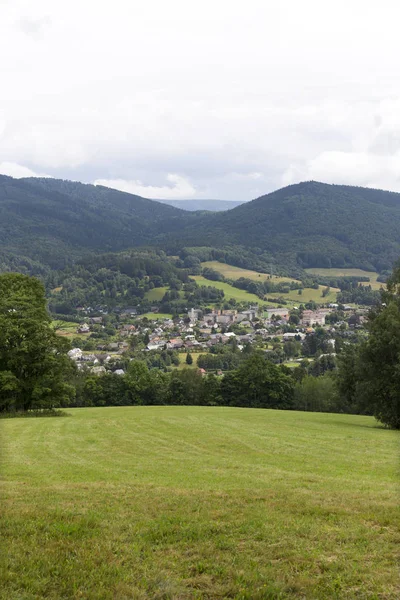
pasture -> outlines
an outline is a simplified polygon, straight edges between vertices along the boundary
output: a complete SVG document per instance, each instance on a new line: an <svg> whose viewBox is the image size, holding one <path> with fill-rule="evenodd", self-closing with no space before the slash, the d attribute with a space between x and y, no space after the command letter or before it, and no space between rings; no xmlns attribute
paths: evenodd
<svg viewBox="0 0 400 600"><path fill-rule="evenodd" d="M232 408L190 407L120 407L71 409L68 417L1 420L2 502L3 581L0 597L5 600L51 599L120 600L132 599L177 600L232 598L237 600L298 599L397 599L400 594L398 566L399 556L398 449L399 433L379 428L372 417Z"/></svg>
<svg viewBox="0 0 400 600"><path fill-rule="evenodd" d="M157 287L159 288L154 288L150 290L145 293L145 298L150 301L152 302L157 301L161 301L163 297L165 294L169 289L168 287Z"/></svg>
<svg viewBox="0 0 400 600"><path fill-rule="evenodd" d="M269 277L269 273L261 273L251 270L230 265L216 261L207 261L202 263L202 267L212 268L214 270L220 273L225 277L229 279L236 280L242 277L256 281L262 281ZM294 279L276 276L274 275L272 279L273 283L294 281Z"/></svg>
<svg viewBox="0 0 400 600"><path fill-rule="evenodd" d="M172 316L172 314L164 313L159 313L147 312L149 313L144 313L136 316L137 319L142 319L146 318L153 321L160 320L170 319Z"/></svg>
<svg viewBox="0 0 400 600"><path fill-rule="evenodd" d="M319 304L323 303L336 302L338 288L332 288L326 298L322 297L322 292L325 286L319 286L318 290L310 288L304 288L300 296L297 290L292 290L286 294L280 293L271 293L267 294L268 298L282 298L291 304L296 304L314 301ZM226 277L235 280L243 277L257 281L262 281L268 277L267 273L259 273L249 270L236 267L215 261L202 262L202 266L211 268L219 272ZM198 276L193 278L201 285L212 285L223 290L227 299L234 298L238 301L245 301L249 302L260 303L260 299L256 296L247 292L244 290L240 290L223 282L217 282L208 280L203 277ZM274 283L295 281L297 280L284 277L273 276L272 281ZM249 299L250 295L254 299Z"/></svg>
<svg viewBox="0 0 400 600"><path fill-rule="evenodd" d="M224 291L225 297L227 299L233 298L239 302L245 302L249 303L258 304L262 301L256 295L240 289L233 286L227 283L219 281L212 281L207 279L202 276L191 276L191 278L195 280L199 286L210 286Z"/></svg>
<svg viewBox="0 0 400 600"><path fill-rule="evenodd" d="M52 323L53 328L55 329L58 335L71 338L74 337L83 339L87 338L89 334L81 333L77 333L77 328L79 327L79 323L69 321L57 320L53 320Z"/></svg>
<svg viewBox="0 0 400 600"><path fill-rule="evenodd" d="M298 294L298 290L292 290L285 294L279 293L272 293L268 294L268 298L284 298L288 302L296 304L304 303L313 301L319 304L334 302L336 302L337 294L340 290L337 288L331 288L328 294L323 298L323 292L326 286L319 286L319 289L308 288L304 288L301 295Z"/></svg>
<svg viewBox="0 0 400 600"><path fill-rule="evenodd" d="M363 282L362 281L363 285L371 285L372 289L378 290L386 285L377 281L378 273L371 271L365 271L360 269L350 268L346 269L332 268L308 268L310 269L305 269L307 273L324 276L338 277L351 276L370 277L370 283Z"/></svg>

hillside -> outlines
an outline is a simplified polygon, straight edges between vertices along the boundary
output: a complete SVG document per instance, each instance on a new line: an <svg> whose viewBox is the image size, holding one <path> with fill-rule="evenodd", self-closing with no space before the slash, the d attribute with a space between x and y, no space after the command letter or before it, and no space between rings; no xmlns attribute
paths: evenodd
<svg viewBox="0 0 400 600"><path fill-rule="evenodd" d="M126 406L70 409L66 418L3 419L2 510L2 530L7 549L8 576L4 578L2 599L33 598L140 599L234 598L238 600L296 599L368 599L394 600L398 598L398 433L377 427L372 417L257 409L183 406Z"/></svg>
<svg viewBox="0 0 400 600"><path fill-rule="evenodd" d="M390 192L347 186L331 185L315 182L306 182L287 187L237 207L227 212L200 216L195 226L188 227L185 233L193 246L197 243L207 245L241 244L271 252L285 262L294 257L302 267L355 267L379 271L390 268L400 255L400 194Z"/></svg>
<svg viewBox="0 0 400 600"><path fill-rule="evenodd" d="M185 246L248 248L255 257L262 253L275 258L277 265L307 268L360 268L371 271L389 270L400 255L400 194L376 190L311 182L293 185L220 213L191 212L173 207L163 203L103 187L53 179L15 179L0 175L0 268L27 269L35 273L49 265L59 268L75 258L91 252L118 251L136 246L158 246L170 250L174 255Z"/></svg>
<svg viewBox="0 0 400 600"><path fill-rule="evenodd" d="M80 255L88 251L116 251L126 248L150 243L158 235L166 229L175 232L188 217L189 213L151 200L103 187L53 179L15 179L0 175L0 264L11 260L15 263L32 260L58 267L62 266L68 258Z"/></svg>
<svg viewBox="0 0 400 600"><path fill-rule="evenodd" d="M188 211L206 211L217 212L226 211L245 203L240 201L197 199L189 199L187 200L157 200L159 202Z"/></svg>

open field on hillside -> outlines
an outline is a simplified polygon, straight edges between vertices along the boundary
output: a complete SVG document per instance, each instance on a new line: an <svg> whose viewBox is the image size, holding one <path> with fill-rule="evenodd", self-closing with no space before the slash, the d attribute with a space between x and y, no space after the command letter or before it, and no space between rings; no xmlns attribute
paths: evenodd
<svg viewBox="0 0 400 600"><path fill-rule="evenodd" d="M187 356L186 352L182 353L179 353L179 359L180 363L178 367L177 368L181 370L187 368L197 368L197 362L198 358L200 355L200 353L192 352L190 353L192 357L193 361L192 365L187 365L186 360L186 356Z"/></svg>
<svg viewBox="0 0 400 600"><path fill-rule="evenodd" d="M83 339L87 338L89 334L78 334L77 331L79 324L74 322L58 320L53 320L52 323L53 328L56 330L57 334L66 337L75 337Z"/></svg>
<svg viewBox="0 0 400 600"><path fill-rule="evenodd" d="M149 300L150 301L161 301L164 295L169 289L168 287L161 287L157 288L154 288L145 293L145 298Z"/></svg>
<svg viewBox="0 0 400 600"><path fill-rule="evenodd" d="M371 417L231 408L189 407L122 407L73 409L63 418L8 419L2 421L2 503L1 536L7 551L4 557L5 568L0 595L2 600L47 598L51 600L83 598L87 600L166 599L178 600L231 598L238 600L294 599L398 599L399 591L398 433L379 428Z"/></svg>
<svg viewBox="0 0 400 600"><path fill-rule="evenodd" d="M211 281L207 279L202 276L192 276L191 278L195 280L198 285L205 286L211 286L224 291L225 297L227 299L233 298L239 302L244 302L258 304L262 301L256 295L240 289L234 287L227 283L218 281Z"/></svg>
<svg viewBox="0 0 400 600"><path fill-rule="evenodd" d="M288 301L297 304L313 301L320 304L325 303L336 302L337 294L340 290L337 288L331 288L329 293L323 298L322 293L326 286L319 286L319 289L308 288L304 288L301 295L298 294L298 290L292 290L286 294L276 293L272 293L268 294L268 298L277 298L281 297Z"/></svg>
<svg viewBox="0 0 400 600"><path fill-rule="evenodd" d="M325 286L320 286L318 290L310 288L305 288L301 296L299 295L297 290L293 290L286 294L278 293L267 294L269 298L277 298L281 297L292 303L303 303L313 301L318 303L335 302L338 290L337 288L332 288L330 292L326 298L322 298L322 292ZM254 271L239 268L215 261L202 262L202 266L212 268L227 277L235 280L244 277L255 280L263 280L269 275L265 273L259 277L260 274ZM211 282L207 285L214 285L220 289L224 289L225 294L227 298L233 297L240 301L261 302L256 296L243 290L239 290L222 282ZM295 281L296 280L284 277L275 277L271 280L275 283ZM246 299L243 295L234 295L236 290L248 295ZM202 285L208 279L195 277L196 280L201 279ZM249 300L248 296L252 296L257 299ZM228 286L225 292L223 285Z"/></svg>
<svg viewBox="0 0 400 600"><path fill-rule="evenodd" d="M268 277L269 277L269 273L260 273L255 271L242 268L230 265L216 261L209 261L201 263L202 267L206 267L211 268L220 273L227 278L234 280L236 280L242 277L250 279L257 281L262 281ZM273 282L276 283L284 281L294 281L290 278L284 277L273 276Z"/></svg>
<svg viewBox="0 0 400 600"><path fill-rule="evenodd" d="M376 289L378 290L382 287L386 285L377 281L378 273L369 271L365 271L360 269L337 269L333 268L329 269L319 268L310 268L305 271L316 275L337 277L342 276L352 276L369 277L372 289ZM364 283L364 285L369 285L368 283Z"/></svg>

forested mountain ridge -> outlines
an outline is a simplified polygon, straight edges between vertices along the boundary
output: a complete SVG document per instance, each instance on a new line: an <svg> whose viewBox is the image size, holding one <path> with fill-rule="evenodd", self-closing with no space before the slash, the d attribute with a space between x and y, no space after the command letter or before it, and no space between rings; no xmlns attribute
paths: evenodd
<svg viewBox="0 0 400 600"><path fill-rule="evenodd" d="M227 211L217 213L191 212L175 208L162 203L103 187L62 180L35 178L22 179L0 176L0 269L26 270L34 273L49 267L60 268L79 257L91 253L115 252L139 246L155 246L177 254L184 247L246 247L254 256L264 254L276 258L276 264L303 267L356 267L379 271L390 269L400 255L400 194L372 189L308 182L292 185Z"/></svg>
<svg viewBox="0 0 400 600"><path fill-rule="evenodd" d="M193 246L198 242L196 232L202 234L202 245L240 244L270 252L275 255L296 257L297 263L304 267L339 267L350 266L380 270L389 269L400 255L400 194L391 192L357 187L324 184L312 181L291 185L223 213L201 216L194 227L190 223L185 233Z"/></svg>
<svg viewBox="0 0 400 600"><path fill-rule="evenodd" d="M116 251L152 242L154 238L166 229L171 232L175 232L190 215L187 211L176 209L167 205L122 192L103 187L62 180L38 178L16 179L0 175L0 261L31 260L57 267L62 267L66 260L79 256L88 251Z"/></svg>

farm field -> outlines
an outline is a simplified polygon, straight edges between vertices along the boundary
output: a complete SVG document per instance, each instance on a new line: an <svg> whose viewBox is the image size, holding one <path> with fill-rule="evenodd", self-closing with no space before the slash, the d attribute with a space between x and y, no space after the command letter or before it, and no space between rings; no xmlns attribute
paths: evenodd
<svg viewBox="0 0 400 600"><path fill-rule="evenodd" d="M198 285L205 286L211 286L224 291L225 297L227 299L233 298L239 302L244 302L258 304L262 301L256 295L240 289L234 287L227 283L218 281L211 281L207 279L202 276L192 276L190 277L196 281Z"/></svg>
<svg viewBox="0 0 400 600"><path fill-rule="evenodd" d="M0 599L30 599L169 599L178 600L231 598L237 600L298 599L397 599L400 593L398 567L399 554L398 455L399 433L379 428L372 417L215 407L116 407L68 409L69 417L58 418L7 419L0 421L2 448L2 540L7 550Z"/></svg>
<svg viewBox="0 0 400 600"><path fill-rule="evenodd" d="M203 267L211 268L220 273L227 278L234 280L236 280L242 277L258 281L266 279L270 275L267 273L260 273L255 271L233 266L228 264L217 261L208 261L201 263ZM284 277L273 276L273 282L276 283L284 281L289 282L295 280L290 278Z"/></svg>
<svg viewBox="0 0 400 600"><path fill-rule="evenodd" d="M64 337L74 337L83 339L87 338L89 334L81 333L77 333L77 328L79 327L79 323L67 321L53 320L52 323L53 328L56 329L57 334Z"/></svg>
<svg viewBox="0 0 400 600"><path fill-rule="evenodd" d="M319 303L336 302L338 288L332 288L329 294L324 298L322 298L322 292L325 286L320 286L318 290L310 288L305 288L301 296L299 295L297 290L292 290L288 293L284 294L280 293L272 293L268 294L268 298L283 298L291 303L301 303L313 301ZM227 277L235 280L244 277L255 280L260 280L259 273L253 271L231 266L217 261L202 262L202 266L212 268ZM233 297L239 301L247 301L256 303L260 303L260 299L244 290L240 290L223 282L212 282L200 276L195 276L196 281L201 280L203 286L206 281L210 285L223 289L227 298ZM275 277L271 280L275 283L295 281L296 280L284 277ZM261 275L261 280L269 275L265 273ZM249 300L249 296L253 296L253 299ZM241 293L240 299L237 292ZM225 290L222 286L228 286Z"/></svg>
<svg viewBox="0 0 400 600"><path fill-rule="evenodd" d="M325 303L336 302L337 294L340 290L337 288L331 288L329 293L323 298L322 293L326 286L319 286L319 289L308 288L304 288L301 295L298 294L298 290L292 290L286 294L278 293L272 293L268 294L268 298L277 298L281 297L290 302L297 304L313 301L320 304Z"/></svg>
<svg viewBox="0 0 400 600"><path fill-rule="evenodd" d="M145 298L150 301L161 301L163 297L165 294L169 289L168 287L161 287L157 288L154 288L145 293Z"/></svg>
<svg viewBox="0 0 400 600"><path fill-rule="evenodd" d="M307 273L318 275L331 277L340 276L351 276L370 277L370 283L363 283L363 285L371 285L372 289L378 290L386 285L377 281L378 273L370 271L366 271L359 269L337 269L333 268L329 269L319 268L308 268L310 269L305 269Z"/></svg>

